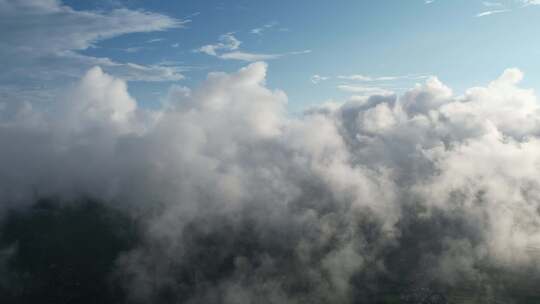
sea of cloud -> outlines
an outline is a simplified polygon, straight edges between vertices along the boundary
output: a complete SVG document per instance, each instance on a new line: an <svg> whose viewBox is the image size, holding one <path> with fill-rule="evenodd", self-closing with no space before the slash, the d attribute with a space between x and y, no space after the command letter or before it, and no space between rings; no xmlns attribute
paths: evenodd
<svg viewBox="0 0 540 304"><path fill-rule="evenodd" d="M267 64L258 61L232 73L211 73L198 88L172 87L160 110L141 109L128 92L126 82L103 72L99 67L92 68L74 87L58 95L53 106L37 108L30 104L0 106L0 216L10 209L24 209L41 197L57 197L65 202L81 196L99 199L140 220L144 236L137 248L119 256L116 269L133 301L207 303L371 303L383 293L393 294L398 286L448 291L475 288L483 300L499 296L511 302L513 285L540 274L540 102L533 91L518 86L523 76L518 69L509 69L488 85L469 89L460 97L434 77L400 95L374 96L343 103L330 103L309 109L299 116L288 115L286 93L265 87Z"/></svg>

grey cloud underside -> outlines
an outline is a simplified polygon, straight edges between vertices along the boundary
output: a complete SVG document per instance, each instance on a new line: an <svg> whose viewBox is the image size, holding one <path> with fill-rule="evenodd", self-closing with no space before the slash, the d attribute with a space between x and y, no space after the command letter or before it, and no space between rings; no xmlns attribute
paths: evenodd
<svg viewBox="0 0 540 304"><path fill-rule="evenodd" d="M265 87L266 63L254 63L232 74L212 73L198 89L172 87L164 109L153 111L141 109L127 91L126 83L94 67L50 111L40 111L28 104L0 115L0 195L3 211L12 208L24 209L36 197L57 196L68 201L83 195L100 199L138 219L144 233L139 245L117 257L115 272L134 303L421 303L423 297L443 296L455 303L494 301L526 304L538 283L540 236L540 177L539 156L540 107L533 91L520 88L521 72L513 68L485 87L472 88L459 97L434 77L398 96L387 95L309 109L301 118L286 115L286 94Z"/></svg>

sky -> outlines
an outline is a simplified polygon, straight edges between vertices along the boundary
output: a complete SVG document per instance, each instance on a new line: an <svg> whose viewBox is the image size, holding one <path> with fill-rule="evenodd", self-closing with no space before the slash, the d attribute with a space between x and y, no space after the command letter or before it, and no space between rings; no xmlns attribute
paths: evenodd
<svg viewBox="0 0 540 304"><path fill-rule="evenodd" d="M2 0L0 6L2 17L0 33L4 38L0 45L2 71L0 75L0 97L4 103L15 99L40 100L76 80L92 66L99 66L113 75L127 80L130 92L143 107L158 108L172 84L189 87L198 84L211 71L233 71L253 61L265 61L269 63L267 86L285 91L289 99L287 108L294 114L308 107L329 101L343 101L363 95L394 92L399 93L430 76L436 76L460 94L468 87L485 84L507 68L518 67L526 73L525 86L540 90L540 40L535 39L540 23L538 1L522 0L484 1L469 0L343 1L334 4L327 1L174 1L108 0L88 1L76 0L14 1Z"/></svg>

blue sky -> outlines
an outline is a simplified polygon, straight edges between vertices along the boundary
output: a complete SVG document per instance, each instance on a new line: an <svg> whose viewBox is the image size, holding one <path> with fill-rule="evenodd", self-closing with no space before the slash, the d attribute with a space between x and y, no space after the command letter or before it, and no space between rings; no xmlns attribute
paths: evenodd
<svg viewBox="0 0 540 304"><path fill-rule="evenodd" d="M212 71L233 71L251 61L263 60L269 63L268 86L284 90L289 98L289 111L297 112L308 106L329 100L344 101L355 95L402 91L434 74L458 93L469 87L484 84L495 78L506 68L517 67L526 72L524 86L540 89L540 41L537 34L540 24L540 2L523 0L480 1L472 0L412 0L342 1L336 2L313 0L281 1L181 1L103 0L99 1L67 0L62 2L51 0L0 0L0 8L11 17L0 21L5 37L11 37L0 44L0 61L6 68L0 78L0 97L7 98L17 90L30 98L39 89L41 95L74 81L87 66L100 65L105 71L128 80L130 93L145 107L158 107L171 84L194 87ZM71 28L75 34L71 36L58 32L67 41L56 40L54 27ZM29 33L25 26L30 21L42 28L42 33ZM77 14L89 14L87 27ZM27 34L29 41L39 35L35 46L23 40ZM97 26L104 17L111 25ZM14 28L19 32L12 37L6 32ZM58 8L62 8L62 18L57 17ZM36 72L39 65L44 65L42 72ZM36 11L39 17L26 11ZM51 51L45 51L49 43Z"/></svg>

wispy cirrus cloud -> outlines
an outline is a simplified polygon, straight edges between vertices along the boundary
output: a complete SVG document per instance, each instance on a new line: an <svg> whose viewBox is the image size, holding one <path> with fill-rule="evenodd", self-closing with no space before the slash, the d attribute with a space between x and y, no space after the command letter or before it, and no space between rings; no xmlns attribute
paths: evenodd
<svg viewBox="0 0 540 304"><path fill-rule="evenodd" d="M108 11L84 11L76 10L56 0L28 0L22 1L0 0L0 63L3 67L0 71L0 80L3 86L9 86L13 92L21 92L20 96L26 96L22 91L29 90L38 84L49 89L59 85L64 85L72 79L80 77L87 69L99 63L107 72L124 77L129 80L146 81L168 81L181 79L185 77L179 72L180 68L162 67L158 65L118 62L106 57L92 57L81 52L97 45L101 41L127 34L157 32L184 27L188 21L181 20L164 15L141 10L133 10L125 8L118 8ZM139 52L143 47L135 46L122 50L126 52Z"/></svg>
<svg viewBox="0 0 540 304"><path fill-rule="evenodd" d="M386 81L405 80L403 79L412 80L419 80L424 79L430 77L426 75L412 75L390 76L375 76L377 77L358 74L354 74L350 75L341 75L336 78L340 79L356 81L372 82L381 81Z"/></svg>
<svg viewBox="0 0 540 304"><path fill-rule="evenodd" d="M266 31L276 27L278 24L278 23L274 21L269 23L263 25L263 26L255 28L250 31L250 33L257 35L261 35Z"/></svg>
<svg viewBox="0 0 540 304"><path fill-rule="evenodd" d="M256 28L253 28L250 32L251 34L260 35L261 35L266 32L271 30L281 32L285 32L289 31L289 29L285 27L281 27L278 21L273 21Z"/></svg>
<svg viewBox="0 0 540 304"><path fill-rule="evenodd" d="M334 77L326 76L321 76L318 74L312 75L312 80L315 79L320 81L323 80L327 80L334 79L351 81L358 82L390 82L395 81L416 80L420 80L427 79L431 75L421 74L399 75L375 76L361 74L339 75Z"/></svg>
<svg viewBox="0 0 540 304"><path fill-rule="evenodd" d="M521 0L522 4L525 6L536 5L540 5L540 0Z"/></svg>
<svg viewBox="0 0 540 304"><path fill-rule="evenodd" d="M511 9L508 2L505 4L501 2L483 1L482 4L486 9L486 10L481 12L477 14L476 15L477 18L482 17L490 16L492 15L506 13L511 11Z"/></svg>
<svg viewBox="0 0 540 304"><path fill-rule="evenodd" d="M495 10L485 11L477 14L476 17L483 17L492 15L497 14L506 13L512 11L507 9L506 9L503 9L499 10Z"/></svg>
<svg viewBox="0 0 540 304"><path fill-rule="evenodd" d="M145 42L147 43L155 43L160 42L166 40L163 38L153 38L155 39L150 39Z"/></svg>
<svg viewBox="0 0 540 304"><path fill-rule="evenodd" d="M495 2L485 1L481 3L486 7L500 7L505 6L501 3L499 2Z"/></svg>
<svg viewBox="0 0 540 304"><path fill-rule="evenodd" d="M380 76L374 76L362 74L358 74L340 75L332 77L328 76L321 76L318 74L314 74L311 79L312 83L317 84L323 81L327 81L334 80L335 87L340 91L354 94L350 98L355 99L362 98L373 95L385 96L392 95L403 90L403 87L412 85L420 81L424 81L432 76L425 74L392 75Z"/></svg>
<svg viewBox="0 0 540 304"><path fill-rule="evenodd" d="M283 56L282 54L270 54L256 53L252 53L240 51L232 51L234 52L230 52L219 55L218 57L222 59L229 60L238 60L251 62L258 61L262 61L276 59Z"/></svg>
<svg viewBox="0 0 540 304"><path fill-rule="evenodd" d="M238 50L242 42L235 37L233 33L227 33L220 36L218 43L205 45L196 50L197 51L209 55L214 56L218 56L217 51L233 51Z"/></svg>
<svg viewBox="0 0 540 304"><path fill-rule="evenodd" d="M312 50L306 50L283 53L258 53L248 52L240 50L242 42L234 36L234 33L230 32L220 36L217 43L205 45L195 50L197 52L216 57L225 60L237 60L251 62L269 60L277 59L289 55L298 55L310 53Z"/></svg>
<svg viewBox="0 0 540 304"><path fill-rule="evenodd" d="M488 9L477 14L476 17L484 17L493 15L497 14L506 13L514 11L531 6L540 5L540 0L512 0L514 1L501 2L497 2L485 1L481 4Z"/></svg>
<svg viewBox="0 0 540 304"><path fill-rule="evenodd" d="M256 53L251 53L247 52L239 51L230 52L219 55L218 57L225 60L237 60L249 62L263 61L277 59L287 56L292 55L299 55L311 53L311 50L305 50L303 51L297 51L285 53L272 54Z"/></svg>
<svg viewBox="0 0 540 304"><path fill-rule="evenodd" d="M484 17L499 14L511 12L518 9L527 7L535 5L540 5L540 0L508 0L504 1L482 1L481 4L483 6L487 9L480 12L475 15L475 17ZM424 0L424 4L432 4L436 2L436 0Z"/></svg>
<svg viewBox="0 0 540 304"><path fill-rule="evenodd" d="M35 0L23 1L0 0L0 24L2 31L2 40L0 48L4 52L26 52L36 54L54 53L69 50L83 50L89 48L99 41L130 33L153 32L182 27L186 22L160 14L122 8L108 12L78 11L53 0L39 1ZM33 26L27 26L28 22L32 22Z"/></svg>
<svg viewBox="0 0 540 304"><path fill-rule="evenodd" d="M310 79L313 84L317 84L321 82L329 79L330 78L326 76L322 76L318 74L316 74L312 76L311 79Z"/></svg>

